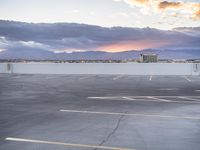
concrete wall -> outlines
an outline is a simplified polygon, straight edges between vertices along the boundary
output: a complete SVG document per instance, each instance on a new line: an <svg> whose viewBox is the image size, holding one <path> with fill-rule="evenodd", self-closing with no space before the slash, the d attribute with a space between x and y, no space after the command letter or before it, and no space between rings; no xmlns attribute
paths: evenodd
<svg viewBox="0 0 200 150"><path fill-rule="evenodd" d="M9 73L30 74L119 74L140 75L200 75L200 64L184 63L10 63L10 67L8 63L0 63L0 73Z"/></svg>

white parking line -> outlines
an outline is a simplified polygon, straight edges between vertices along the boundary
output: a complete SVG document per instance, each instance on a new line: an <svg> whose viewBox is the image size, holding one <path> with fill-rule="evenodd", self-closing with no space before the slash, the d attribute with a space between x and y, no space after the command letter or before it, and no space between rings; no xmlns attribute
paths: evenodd
<svg viewBox="0 0 200 150"><path fill-rule="evenodd" d="M158 100L158 101L171 102L171 100L167 100L162 98L158 98L150 96L149 96L146 98L153 99Z"/></svg>
<svg viewBox="0 0 200 150"><path fill-rule="evenodd" d="M128 100L141 101L154 101L154 103L156 99L158 101L171 102L171 100L162 99L154 97L148 97L150 96L146 97L147 98L149 98L147 99L136 99L128 97L121 97L124 99ZM148 100L148 99L154 99L152 100Z"/></svg>
<svg viewBox="0 0 200 150"><path fill-rule="evenodd" d="M149 81L151 81L153 77L153 75L151 75L149 79Z"/></svg>
<svg viewBox="0 0 200 150"><path fill-rule="evenodd" d="M123 77L123 75L120 75L113 78L113 80L115 80L119 79Z"/></svg>
<svg viewBox="0 0 200 150"><path fill-rule="evenodd" d="M147 99L149 100L145 99L139 99L127 97L88 97L89 99L102 100L107 100L122 101L151 101L156 102L156 100L151 100Z"/></svg>
<svg viewBox="0 0 200 150"><path fill-rule="evenodd" d="M199 99L197 99L186 97L179 96L178 98L187 100L200 101L200 97Z"/></svg>
<svg viewBox="0 0 200 150"><path fill-rule="evenodd" d="M187 80L188 82L192 82L191 81L187 76L183 76L183 78Z"/></svg>
<svg viewBox="0 0 200 150"><path fill-rule="evenodd" d="M138 98L146 98L150 97L163 98L173 98L182 97L180 95L176 96L166 96L168 95L164 96L155 96L157 95L151 96L134 96L128 95L130 96L124 96L126 97L135 98L133 99ZM114 98L123 98L120 96L108 96L104 97L105 96L101 97L87 97L93 99L99 99L97 98L101 99ZM194 96L184 95L183 97L199 98L200 98L200 96Z"/></svg>
<svg viewBox="0 0 200 150"><path fill-rule="evenodd" d="M153 102L159 102L176 103L183 103L188 104L186 103L193 104L200 104L200 102L197 100L200 99L200 96L191 96L185 97L189 100L192 100L190 101L173 100L169 100L166 98L179 98L183 96L131 96L119 97L121 96L117 97L112 97L112 96L110 97L88 97L88 99L101 100L106 100L123 101L136 101L140 102L138 101Z"/></svg>
<svg viewBox="0 0 200 150"><path fill-rule="evenodd" d="M167 96L169 95L161 96L153 95L155 96L150 95L152 96L150 97L162 98L176 98L180 96L181 95L175 96ZM144 97L148 97L150 96L127 96L129 97L140 98ZM200 94L199 96L195 96L185 95L183 96L188 97L200 98Z"/></svg>
<svg viewBox="0 0 200 150"><path fill-rule="evenodd" d="M88 99L116 99L120 97L118 97L88 97Z"/></svg>
<svg viewBox="0 0 200 150"><path fill-rule="evenodd" d="M157 90L170 91L179 90L179 88L162 88L160 89Z"/></svg>
<svg viewBox="0 0 200 150"><path fill-rule="evenodd" d="M200 90L195 90L195 92L200 92Z"/></svg>
<svg viewBox="0 0 200 150"><path fill-rule="evenodd" d="M128 97L122 97L123 99L130 100L138 100L133 98Z"/></svg>
<svg viewBox="0 0 200 150"><path fill-rule="evenodd" d="M40 140L26 139L18 138L8 137L4 140L9 141L24 142L32 143L43 144L47 144L58 145L71 147L84 148L102 149L109 150L135 150L133 149L122 148L114 147L104 146L92 145L80 144L68 143L58 142L46 141Z"/></svg>
<svg viewBox="0 0 200 150"><path fill-rule="evenodd" d="M60 111L62 112L75 113L91 114L107 115L121 115L128 116L143 117L153 117L166 118L170 118L185 119L189 119L200 120L200 115L199 117L185 116L179 116L163 115L156 115L142 114L138 114L134 113L136 114L131 113L133 114L123 113L107 112L90 111L85 111L73 110L69 110L61 109Z"/></svg>

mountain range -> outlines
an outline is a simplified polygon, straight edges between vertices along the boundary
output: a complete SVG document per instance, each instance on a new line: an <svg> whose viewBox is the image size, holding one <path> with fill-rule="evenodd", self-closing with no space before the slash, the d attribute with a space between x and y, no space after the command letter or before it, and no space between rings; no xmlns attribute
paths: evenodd
<svg viewBox="0 0 200 150"><path fill-rule="evenodd" d="M162 30L153 28L115 27L104 27L86 24L68 23L30 23L14 21L0 20L0 59L32 59L43 60L47 59L58 60L105 60L110 59L114 60L137 59L141 53L151 53L158 54L160 59L200 59L200 27L180 27L169 30Z"/></svg>
<svg viewBox="0 0 200 150"><path fill-rule="evenodd" d="M200 59L200 50L196 49L186 50L183 49L179 50L165 50L145 49L147 50L143 50L139 51L135 50L121 52L117 52L111 53L112 52L94 51L77 52L65 53L56 53L48 51L40 50L42 51L28 50L20 51L16 53L14 52L8 51L4 51L0 53L0 59L14 59L43 60L122 60L135 59L139 59L141 53L146 54L157 54L160 60L161 59Z"/></svg>

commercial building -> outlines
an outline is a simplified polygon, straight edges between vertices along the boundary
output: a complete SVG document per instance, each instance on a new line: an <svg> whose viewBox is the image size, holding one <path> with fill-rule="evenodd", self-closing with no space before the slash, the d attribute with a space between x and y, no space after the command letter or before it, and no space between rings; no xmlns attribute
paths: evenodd
<svg viewBox="0 0 200 150"><path fill-rule="evenodd" d="M140 54L140 62L147 63L158 62L158 55L156 54Z"/></svg>

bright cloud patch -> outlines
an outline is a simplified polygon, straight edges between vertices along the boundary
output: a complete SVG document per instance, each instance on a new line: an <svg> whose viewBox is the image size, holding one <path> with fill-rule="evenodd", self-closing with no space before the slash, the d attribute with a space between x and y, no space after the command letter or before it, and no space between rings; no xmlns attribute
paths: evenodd
<svg viewBox="0 0 200 150"><path fill-rule="evenodd" d="M200 3L196 2L190 2L192 1L186 2L181 1L177 2L173 1L153 0L117 0L119 1L123 1L130 5L140 7L142 11L144 7L147 10L149 10L149 13L159 13L159 9L161 11L165 11L170 10L178 12L177 14L179 14L184 18L186 16L190 16L187 18L195 20L200 20ZM169 16L170 18L170 15Z"/></svg>
<svg viewBox="0 0 200 150"><path fill-rule="evenodd" d="M5 51L5 49L0 49L0 53L1 52Z"/></svg>

